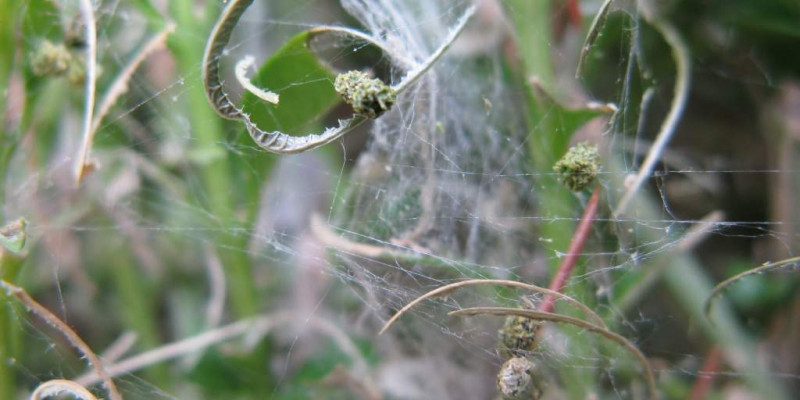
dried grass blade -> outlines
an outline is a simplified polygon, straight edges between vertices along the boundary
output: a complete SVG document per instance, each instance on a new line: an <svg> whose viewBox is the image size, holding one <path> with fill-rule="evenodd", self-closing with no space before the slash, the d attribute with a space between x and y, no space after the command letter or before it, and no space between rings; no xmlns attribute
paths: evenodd
<svg viewBox="0 0 800 400"><path fill-rule="evenodd" d="M562 293L541 287L520 282L505 280L477 279L458 282L437 288L420 296L409 303L401 309L385 323L379 333L380 334L384 333L397 319L412 308L424 300L429 298L441 296L452 292L463 287L481 285L493 285L510 287L528 290L545 294L570 303L580 310L598 326L605 328L605 323L597 314L584 304Z"/></svg>
<svg viewBox="0 0 800 400"><path fill-rule="evenodd" d="M37 302L23 289L4 280L0 280L0 286L5 290L7 294L16 297L27 309L46 323L51 326L64 336L70 344L89 360L94 369L96 374L100 377L108 393L111 400L123 400L113 381L107 373L103 364L97 356L79 335L53 313Z"/></svg>

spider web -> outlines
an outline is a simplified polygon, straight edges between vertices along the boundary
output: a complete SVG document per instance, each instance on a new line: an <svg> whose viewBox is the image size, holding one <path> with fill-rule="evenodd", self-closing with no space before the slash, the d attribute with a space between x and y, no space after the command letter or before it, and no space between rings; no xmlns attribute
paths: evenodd
<svg viewBox="0 0 800 400"><path fill-rule="evenodd" d="M57 117L38 121L16 151L7 174L5 216L26 216L31 244L18 282L73 328L110 365L185 338L224 330L245 318L240 307L250 306L264 320L206 349L205 344L155 366L125 372L115 379L125 398L292 398L349 396L373 388L388 398L486 399L497 395L496 374L503 361L497 343L502 317L448 318L449 311L476 306L524 307L544 301L542 295L488 287L465 288L446 297L424 301L379 337L376 332L399 308L432 289L467 279L507 279L545 286L567 250L549 232L574 229L589 196L573 194L558 209L542 210L544 179L552 173L534 169L526 88L518 79L511 21L497 2L482 1L467 31L422 79L402 94L392 111L323 150L281 157L259 150L236 124L225 125L212 113L196 115L202 64L181 62L178 44L151 55L129 82L129 90L99 127L92 155L100 167L76 190L71 173L79 143L82 91L76 88L36 87L37 106ZM600 143L607 161L599 177L601 204L578 268L564 290L605 318L611 329L627 338L648 356L664 391L710 375L725 385L726 394L755 391L750 370L732 361L715 371L703 372L700 367L713 347L731 357L731 350L703 332L670 274L675 262L690 260L715 280L741 268L797 255L797 216L780 200L796 196L798 171L790 154L776 150L776 142L753 135L761 129L756 108L738 116L707 93L693 93L679 132L627 214L611 215L628 176L637 171L669 106L671 83L640 76L629 67L630 58L648 39L632 6L617 6L615 23L636 34L600 38L599 50L619 53L595 55L610 77L583 89L572 77L583 34L569 31L549 45L558 66L555 97L579 104L595 98L617 104L618 114L598 116L578 131L573 139ZM246 12L224 58L229 67L248 53L263 61L295 33L322 24L353 26L375 35L411 60L424 60L444 41L470 1L311 0L256 3ZM537 364L536 379L550 398L640 398L647 392L637 361L615 344L585 330L554 324L542 332L542 346L526 354ZM5 303L25 351L6 360L18 378L21 398L40 382L55 378L77 379L88 369L58 334L13 303ZM97 86L101 91L154 31L135 5L111 1L97 5L99 61L103 71ZM786 357L798 345L778 322L757 320L754 310L737 303L740 329L763 339L747 341L766 367L765 380L797 389L799 367ZM394 84L407 72L362 42L343 38L314 44L330 66L372 71ZM765 71L739 76L695 55L697 90L711 90L725 82L783 90L776 107L797 120L797 87L779 87ZM782 293L785 311L775 318L788 326L798 323L789 311L797 290L793 274L759 277L762 292ZM714 148L722 129L711 130L707 139L691 139L715 121L739 131L736 141ZM205 31L180 31L172 39L202 50ZM212 148L197 135L201 125L220 131ZM656 74L658 59L646 53L642 68ZM633 94L649 84L655 89L649 102ZM57 18L68 22L75 12L65 3ZM586 1L582 12L595 14L601 3ZM258 296L248 303L241 276ZM337 109L318 122L332 122L347 110ZM579 316L559 301L557 312ZM214 203L228 198L227 216ZM159 12L168 13L173 5L156 2ZM226 90L239 91L230 75ZM560 112L555 102L544 114ZM764 154L746 157L750 148ZM129 331L137 338L125 346Z"/></svg>

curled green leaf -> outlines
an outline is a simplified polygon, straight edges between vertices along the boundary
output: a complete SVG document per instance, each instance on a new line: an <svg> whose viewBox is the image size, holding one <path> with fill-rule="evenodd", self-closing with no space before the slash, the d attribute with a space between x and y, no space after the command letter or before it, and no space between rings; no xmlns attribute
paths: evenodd
<svg viewBox="0 0 800 400"><path fill-rule="evenodd" d="M20 218L0 228L0 243L3 247L5 249L15 254L20 254L24 248L27 238L26 230L27 222L24 218Z"/></svg>

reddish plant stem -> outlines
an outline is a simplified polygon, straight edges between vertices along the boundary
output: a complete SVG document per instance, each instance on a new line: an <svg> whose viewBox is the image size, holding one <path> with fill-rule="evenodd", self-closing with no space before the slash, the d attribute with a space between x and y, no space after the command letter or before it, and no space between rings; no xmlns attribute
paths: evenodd
<svg viewBox="0 0 800 400"><path fill-rule="evenodd" d="M706 359L700 370L687 400L702 400L708 398L708 393L712 386L715 374L720 368L722 360L722 353L719 348L715 346L709 352L706 357Z"/></svg>
<svg viewBox="0 0 800 400"><path fill-rule="evenodd" d="M580 30L581 26L581 20L582 18L580 10L579 0L567 0L567 9L569 17L570 22L576 29Z"/></svg>
<svg viewBox="0 0 800 400"><path fill-rule="evenodd" d="M575 267L591 230L591 227L596 215L599 201L599 195L600 187L598 184L594 190L590 199L585 208L582 216L570 242L568 250L549 286L550 290L561 292ZM544 312L552 312L554 305L554 298L551 296L547 296L539 309Z"/></svg>

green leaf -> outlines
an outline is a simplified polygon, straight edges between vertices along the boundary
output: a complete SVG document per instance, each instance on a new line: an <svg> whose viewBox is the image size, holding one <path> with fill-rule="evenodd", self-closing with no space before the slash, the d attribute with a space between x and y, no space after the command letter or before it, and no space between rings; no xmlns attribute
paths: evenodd
<svg viewBox="0 0 800 400"><path fill-rule="evenodd" d="M552 89L555 85L555 74L553 60L551 56L551 34L552 30L551 19L553 7L552 1L532 0L508 0L504 2L514 28L518 50L521 55L525 78L537 78L545 88Z"/></svg>
<svg viewBox="0 0 800 400"><path fill-rule="evenodd" d="M585 105L578 107L568 107L560 103L546 92L543 87L534 82L530 84L530 88L532 97L531 118L533 122L531 144L537 167L543 172L552 172L552 165L567 152L572 135L581 127L593 119L603 115L609 115L616 110L612 105Z"/></svg>
<svg viewBox="0 0 800 400"><path fill-rule="evenodd" d="M263 131L280 131L289 134L301 135L309 133L320 133L324 128L321 119L330 108L340 102L339 98L333 87L334 74L320 62L308 46L309 32L305 30L291 38L260 67L258 73L250 79L255 86L280 94L280 101L277 105L266 102L246 91L240 106ZM250 206L247 213L253 218L258 210L260 191L272 168L277 157L261 151L246 151L233 159L234 168L242 172L234 177L238 186L246 188ZM237 141L244 147L254 148L255 144L242 127Z"/></svg>
<svg viewBox="0 0 800 400"><path fill-rule="evenodd" d="M587 106L572 108L562 105L547 93L536 81L529 85L529 115L530 137L528 141L536 183L540 190L540 207L543 218L560 218L578 216L576 196L560 184L552 173L554 164L567 152L570 141L575 131L591 120L614 110L611 105ZM566 251L574 229L575 222L569 218L540 226L542 236L548 240L542 243L546 250L554 253ZM555 268L560 260L554 256L551 267Z"/></svg>
<svg viewBox="0 0 800 400"><path fill-rule="evenodd" d="M62 79L54 77L40 77L33 74L31 59L34 53L38 50L46 39L55 44L60 44L63 40L63 28L60 18L61 12L58 8L56 3L45 0L31 0L20 13L22 33L26 39L22 45L22 74L25 86L24 111L19 129L24 132L38 124L36 150L42 156L46 156L47 152L57 142L51 138L56 133L51 129L47 129L60 115L60 109L64 107L65 99L69 98ZM82 53L78 51L78 57L85 57Z"/></svg>
<svg viewBox="0 0 800 400"><path fill-rule="evenodd" d="M251 81L257 86L278 93L280 97L279 105L268 103L247 92L242 100L242 106L259 128L266 131L279 130L288 134L301 134L314 133L320 130L319 120L327 110L340 101L333 87L334 74L322 65L308 47L309 31L304 31L291 38L286 44L273 54L267 62L261 66L258 73Z"/></svg>
<svg viewBox="0 0 800 400"><path fill-rule="evenodd" d="M572 134L580 127L592 119L603 114L604 110L585 107L573 109L563 106L548 93L555 93L557 85L552 56L551 13L553 5L552 1L509 0L504 2L515 29L517 49L521 57L521 85L525 87L526 105L526 123L529 131L528 146L534 180L538 192L539 212L544 221L554 220L538 225L538 235L542 238L541 245L546 254L552 254L550 267L554 272L560 259L557 255L566 251L575 225L572 217L578 212L576 196L560 185L553 174L553 164L566 153ZM559 368L559 374L564 381L581 383L569 386L568 397L581 398L589 395L584 388L593 387L595 378L590 372L569 368ZM589 357L595 350L590 342L578 340L584 344L572 350L576 357ZM582 293L592 293L587 284L583 282L569 286L571 292L583 299Z"/></svg>
<svg viewBox="0 0 800 400"><path fill-rule="evenodd" d="M229 399L260 398L273 398L276 385L270 369L270 363L265 361L270 359L275 352L270 339L264 339L256 347L246 352L232 352L224 353L217 349L211 348L205 351L202 357L186 377L193 383L197 385L212 398Z"/></svg>
<svg viewBox="0 0 800 400"><path fill-rule="evenodd" d="M550 95L556 88L555 74L552 60L550 20L552 1L508 0L506 4L515 29L518 50L521 56L522 75L521 84L526 87L526 121L529 131L528 147L535 184L538 190L539 212L544 221L553 218L552 222L538 225L538 235L542 238L541 245L546 253L553 255L550 267L554 272L560 259L557 255L566 251L575 225L572 218L577 211L576 196L560 185L552 173L554 163L566 153L572 135L577 129L592 119L603 114L606 110L587 107L569 108L562 105ZM587 395L585 388L594 386L594 376L587 372L568 368L560 368L559 373L562 380L582 383L570 386L569 397L579 398ZM582 341L583 345L575 348L573 352L577 357L588 356L594 351L590 342ZM571 285L571 291L580 298L582 293L590 293L590 289L586 283Z"/></svg>
<svg viewBox="0 0 800 400"><path fill-rule="evenodd" d="M164 26L165 22L163 17L156 7L148 0L132 0L131 4L146 18L151 29L156 30L160 30Z"/></svg>
<svg viewBox="0 0 800 400"><path fill-rule="evenodd" d="M800 5L792 0L736 0L720 4L714 9L721 20L732 25L736 25L771 35L792 37L796 39L800 38Z"/></svg>
<svg viewBox="0 0 800 400"><path fill-rule="evenodd" d="M46 38L52 40L58 40L62 38L63 34L63 29L61 19L60 21L61 11L56 2L45 0L31 0L26 3L22 24L23 33L25 34L26 39L41 39Z"/></svg>
<svg viewBox="0 0 800 400"><path fill-rule="evenodd" d="M13 0L0 0L0 88L8 88L15 59L15 35L16 25L15 21L19 18L20 12L20 3ZM4 110L0 115L0 126L5 126L5 104L7 95L0 97L0 110Z"/></svg>

